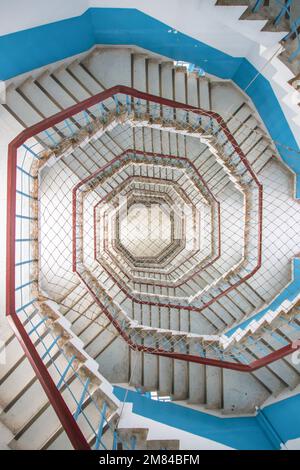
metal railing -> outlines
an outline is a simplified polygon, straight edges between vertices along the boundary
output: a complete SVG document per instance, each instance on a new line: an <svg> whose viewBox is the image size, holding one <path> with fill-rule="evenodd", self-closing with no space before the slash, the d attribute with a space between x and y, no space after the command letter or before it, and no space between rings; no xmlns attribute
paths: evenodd
<svg viewBox="0 0 300 470"><path fill-rule="evenodd" d="M31 312L39 298L39 217L38 198L39 168L50 157L55 161L74 146L88 140L95 132L100 132L109 121L112 115L121 117L126 113L133 115L137 121L146 117L142 111L145 102L148 110L148 123L157 120L165 126L172 126L176 122L179 129L210 136L224 165L230 166L243 180L244 185L255 184L258 192L258 254L255 268L207 302L205 306L211 305L214 301L251 277L261 266L262 187L241 149L218 114L144 93L124 86L116 86L71 107L25 130L10 143L8 156L7 255L6 314L45 392L72 444L77 449L89 449L90 445L78 422L78 417L82 416L90 429L88 435L93 435L96 448L103 447L101 437L105 423L105 410L96 406L97 426L90 424L82 406L88 395L88 386L72 367L72 358L66 358L63 348L59 346L60 339L47 327L45 318L39 316L38 312ZM73 268L95 300L130 347L136 350L167 357L240 371L251 372L290 354L296 349L292 342L254 361L244 360L242 348L227 354L216 343L204 348L199 345L199 355L189 354L181 339L157 338L154 347L139 344L141 337L130 326L121 309L109 306L111 299L105 293L92 289L86 272L78 266L76 240L78 236L76 225L76 193L79 187L78 183L73 192L74 215L73 234ZM71 398L76 411L68 404L62 393L62 388L72 396L71 390L66 378L68 373L72 373L81 390L81 396ZM64 357L64 367L58 370L53 359L55 351ZM57 380L53 378L49 371L50 364L54 367ZM49 345L45 343L43 335L53 338ZM87 185L89 177L79 183ZM32 313L37 317L33 324L31 317ZM119 437L114 434L114 447ZM292 319L284 318L284 322L288 323ZM105 296L100 301L99 292ZM178 309L178 305L167 304Z"/></svg>
<svg viewBox="0 0 300 470"><path fill-rule="evenodd" d="M277 26L281 23L284 18L288 18L289 25L290 29L289 33L283 38L283 41L286 42L293 38L297 38L298 46L296 50L291 53L288 59L289 62L293 62L300 54L300 34L299 30L300 26L300 18L294 18L291 14L291 9L296 2L296 0L275 0L278 7L278 11L276 15L273 20L273 25ZM268 8L269 6L265 4L265 0L256 0L255 4L253 8L253 12L255 13L260 11L262 7Z"/></svg>

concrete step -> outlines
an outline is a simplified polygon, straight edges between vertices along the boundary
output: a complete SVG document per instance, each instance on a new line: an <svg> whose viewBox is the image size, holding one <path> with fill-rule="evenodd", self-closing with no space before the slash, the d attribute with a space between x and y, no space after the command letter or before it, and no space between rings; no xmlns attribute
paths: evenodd
<svg viewBox="0 0 300 470"><path fill-rule="evenodd" d="M85 59L82 63L93 79L106 89L120 84L131 87L131 53L130 49L108 48L99 49Z"/></svg>

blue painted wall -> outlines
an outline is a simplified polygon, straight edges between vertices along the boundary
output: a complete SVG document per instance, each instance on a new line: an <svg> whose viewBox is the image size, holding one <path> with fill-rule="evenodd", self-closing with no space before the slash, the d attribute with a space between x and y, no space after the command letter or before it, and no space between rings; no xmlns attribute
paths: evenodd
<svg viewBox="0 0 300 470"><path fill-rule="evenodd" d="M246 59L233 57L179 32L175 34L170 32L171 27L135 9L92 8L79 17L72 18L0 37L0 80L6 80L20 74L79 53L86 51L96 44L133 44L172 58L176 60L182 60L200 65L206 71L222 78L231 79L244 90L258 72ZM296 150L299 149L270 84L263 76L259 76L247 91L259 112L274 141L279 141ZM287 152L281 146L277 146L281 155L291 168L300 173L300 159L291 151ZM300 185L298 184L298 196L300 196Z"/></svg>
<svg viewBox="0 0 300 470"><path fill-rule="evenodd" d="M273 450L280 449L280 443L300 437L300 394L266 407L257 416L245 417L227 417L221 418L185 407L171 402L166 403L153 400L144 396L137 392L120 387L114 387L114 394L120 399L133 404L133 412L150 419L214 441L239 450Z"/></svg>
<svg viewBox="0 0 300 470"><path fill-rule="evenodd" d="M287 441L292 439L296 439L300 437L300 394L299 394L292 397L274 404L268 406L263 409L263 413L270 423L271 423L273 428L276 429L277 433L282 439L283 442L287 442Z"/></svg>

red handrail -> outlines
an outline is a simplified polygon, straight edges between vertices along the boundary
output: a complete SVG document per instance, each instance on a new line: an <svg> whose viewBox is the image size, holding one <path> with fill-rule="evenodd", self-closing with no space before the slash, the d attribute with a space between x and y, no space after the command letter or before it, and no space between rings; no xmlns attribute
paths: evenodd
<svg viewBox="0 0 300 470"><path fill-rule="evenodd" d="M6 314L11 325L47 396L74 448L80 450L88 450L90 447L61 395L17 314L15 307L15 260L16 216L16 178L17 150L26 140L64 120L118 93L122 93L168 106L189 110L199 114L205 114L217 120L229 140L257 183L261 186L257 179L246 158L239 148L235 140L225 125L221 116L211 111L207 111L146 93L127 87L118 85L91 97L64 110L24 130L8 146L7 197L7 239L6 246L7 250L6 273ZM245 372L250 372L286 356L299 348L300 344L295 348L292 343L274 352L247 365L183 354L156 350L139 345L132 344L130 338L124 333L112 316L111 318L113 323L124 339L128 342L129 346L149 353L181 360L200 363ZM94 298L99 304L99 301L87 285ZM260 232L260 247L263 236ZM262 197L260 203L262 209ZM110 316L109 311L106 316Z"/></svg>
<svg viewBox="0 0 300 470"><path fill-rule="evenodd" d="M26 141L30 132L29 128L18 136L9 144L8 151L7 193L7 238L6 285L6 315L10 324L38 378L69 439L75 450L90 450L90 446L84 436L47 369L16 312L15 305L15 250L16 228L16 179L17 151L18 147Z"/></svg>

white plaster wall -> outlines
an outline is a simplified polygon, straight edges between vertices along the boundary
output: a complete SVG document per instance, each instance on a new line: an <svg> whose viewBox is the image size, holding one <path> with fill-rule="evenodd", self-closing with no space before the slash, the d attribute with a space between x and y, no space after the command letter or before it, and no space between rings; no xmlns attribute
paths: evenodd
<svg viewBox="0 0 300 470"><path fill-rule="evenodd" d="M285 443L285 448L288 450L300 450L300 438L298 438L296 439L290 440Z"/></svg>
<svg viewBox="0 0 300 470"><path fill-rule="evenodd" d="M89 6L89 0L51 0L51 2L47 0L0 0L0 35L8 34L14 32L30 28L64 19L75 16L81 15Z"/></svg>
<svg viewBox="0 0 300 470"><path fill-rule="evenodd" d="M1 9L0 35L18 31L82 14L88 7L129 8L136 8L195 38L203 37L207 38L209 44L228 53L228 49L233 56L243 56L251 48L252 42L258 42L267 46L277 43L284 35L284 33L271 33L261 32L258 39L257 34L266 22L262 21L246 21L240 22L238 19L246 7L221 7L215 8L215 0L184 0L184 15L182 15L183 9L182 0L153 0L149 2L145 0L63 0L53 0L49 2L45 0L12 0L6 3L1 0ZM212 21L215 26L212 32ZM242 39L239 34L244 35Z"/></svg>

